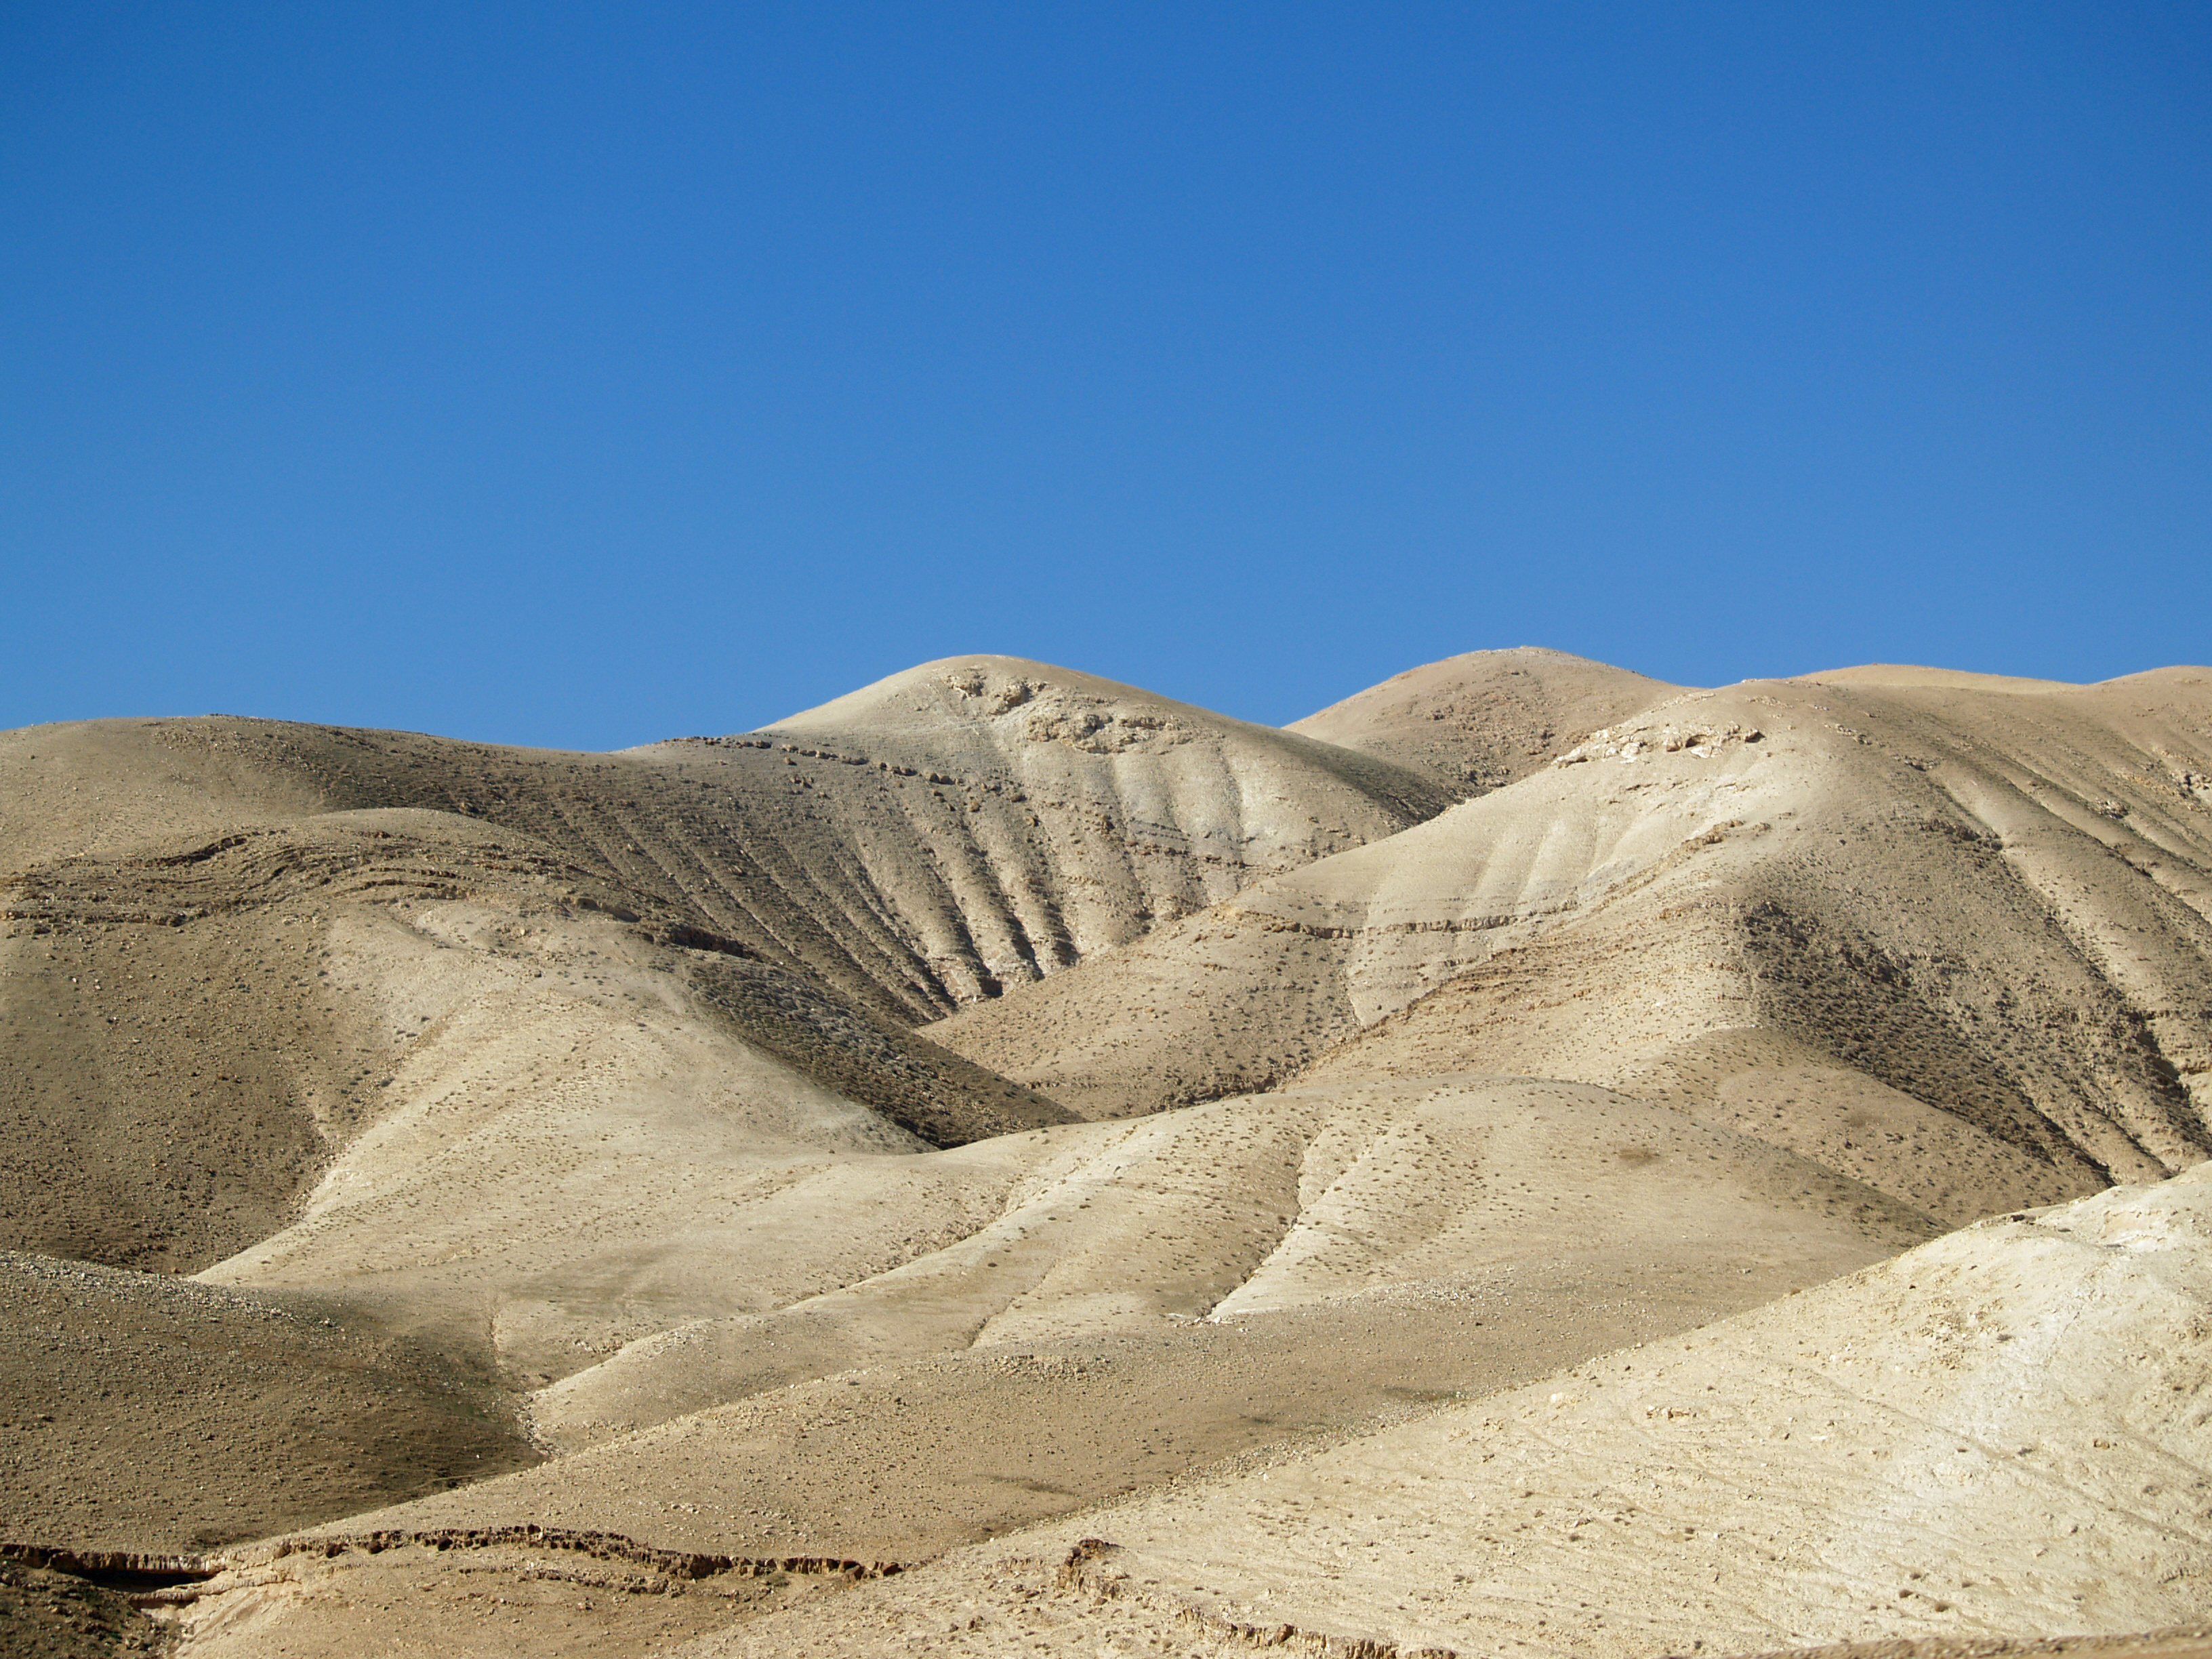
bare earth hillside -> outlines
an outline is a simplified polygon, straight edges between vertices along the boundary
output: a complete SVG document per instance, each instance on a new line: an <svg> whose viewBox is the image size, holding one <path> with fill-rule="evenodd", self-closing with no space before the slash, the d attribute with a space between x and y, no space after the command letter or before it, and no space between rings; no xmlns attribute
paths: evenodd
<svg viewBox="0 0 2212 1659"><path fill-rule="evenodd" d="M1606 1656L1768 1649L1791 1644L2150 1628L2200 1620L2208 1566L2205 1303L2212 1289L2212 1180L2195 1172L2162 1188L2128 1189L1966 1231L1799 1298L1322 1449L1249 1457L1227 1468L746 1629L701 1651L767 1655L828 1639L847 1650L1008 1653L1048 1631L1066 1647L1142 1635L1232 1651L1234 1627L1290 1626L1409 1647Z"/></svg>
<svg viewBox="0 0 2212 1659"><path fill-rule="evenodd" d="M1540 649L1433 663L1274 732L1060 668L994 656L933 662L760 731L590 756L218 717L42 726L0 739L0 1633L68 1631L76 1650L222 1655L1193 1652L1721 1654L1887 1642L1928 1658L2096 1637L2113 1653L2183 1653L2212 1610L2203 1315L2212 1285L2212 671L2171 668L2087 688L1887 665L1696 691Z"/></svg>
<svg viewBox="0 0 2212 1659"><path fill-rule="evenodd" d="M2174 1170L2203 1155L2212 994L2212 677L2183 671L2083 690L1792 681L1680 695L1561 754L1545 769L1382 844L1311 864L1040 988L934 1027L939 1040L1089 1115L1114 1115L1291 1081L1476 1070L1575 1078L1628 1091L1769 1138L1954 1221Z"/></svg>
<svg viewBox="0 0 2212 1659"><path fill-rule="evenodd" d="M1294 723L1287 730L1389 759L1425 773L1458 799L1524 777L1596 731L1658 702L1681 688L1558 651L1522 648L1473 653L1413 669Z"/></svg>

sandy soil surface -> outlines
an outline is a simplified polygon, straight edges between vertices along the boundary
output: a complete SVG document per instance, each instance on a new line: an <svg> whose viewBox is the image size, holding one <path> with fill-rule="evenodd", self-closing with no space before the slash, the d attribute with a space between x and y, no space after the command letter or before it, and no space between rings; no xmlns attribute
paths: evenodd
<svg viewBox="0 0 2212 1659"><path fill-rule="evenodd" d="M373 1535L270 1557L270 1551L251 1552L211 1579L172 1594L146 1620L184 1651L210 1651L270 1659L310 1652L370 1653L436 1659L520 1659L547 1654L605 1659L678 1651L697 1638L850 1586L868 1565L805 1563L672 1561L605 1537L421 1541Z"/></svg>
<svg viewBox="0 0 2212 1659"><path fill-rule="evenodd" d="M2117 1637L2090 1636L2029 1640L1958 1638L1895 1639L1881 1643L1840 1644L1820 1649L1797 1650L1803 1659L2028 1659L2031 1656L2075 1656L2078 1659L2124 1659L2124 1656L2141 1655L2145 1659L2194 1659L2212 1650L2212 1627L2195 1625Z"/></svg>

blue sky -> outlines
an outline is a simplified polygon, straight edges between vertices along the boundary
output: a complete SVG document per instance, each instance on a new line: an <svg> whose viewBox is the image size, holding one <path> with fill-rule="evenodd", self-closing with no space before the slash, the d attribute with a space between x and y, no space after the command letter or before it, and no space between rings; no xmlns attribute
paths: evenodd
<svg viewBox="0 0 2212 1659"><path fill-rule="evenodd" d="M1695 6L196 5L16 3L0 9L0 726L110 714L234 712L586 748L755 726L927 657L993 649L1081 666L1254 720L1285 721L1413 664L1475 647L1541 642L1692 683L1899 659L2081 680L2212 656L2212 21L2203 5Z"/></svg>

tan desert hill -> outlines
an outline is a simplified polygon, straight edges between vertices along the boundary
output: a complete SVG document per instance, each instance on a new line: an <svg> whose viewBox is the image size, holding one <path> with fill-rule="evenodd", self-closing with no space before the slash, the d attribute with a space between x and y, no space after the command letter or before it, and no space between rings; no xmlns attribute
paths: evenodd
<svg viewBox="0 0 2212 1659"><path fill-rule="evenodd" d="M1022 659L982 656L929 663L765 728L753 740L788 773L794 804L869 878L871 900L897 909L929 974L935 1013L1038 978L1236 891L1253 880L1390 834L1437 812L1451 798L1415 771L1352 750L1229 719L1100 678ZM665 765L696 766L699 745L684 742L638 751ZM926 867L917 866L915 841L927 847Z"/></svg>
<svg viewBox="0 0 2212 1659"><path fill-rule="evenodd" d="M1473 1070L1577 1078L1768 1138L1953 1222L2172 1171L2204 1155L2203 1096L2212 1075L2212 673L2181 670L2082 689L1899 683L1897 671L1859 681L1763 683L1678 696L1558 757L1549 767L1379 845L1318 861L1054 980L932 1027L939 1041L1094 1117L1290 1082Z"/></svg>
<svg viewBox="0 0 2212 1659"><path fill-rule="evenodd" d="M1330 1087L1102 1125L1045 1130L947 1152L844 1161L772 1194L743 1220L742 1243L715 1254L736 1316L673 1325L541 1389L531 1402L537 1435L561 1451L599 1449L541 1475L457 1495L410 1518L412 1525L507 1524L620 1511L624 1530L703 1548L656 1513L635 1513L613 1493L682 1492L757 1546L911 1558L1006 1525L1008 1514L1049 1514L1173 1466L1170 1441L1204 1452L1384 1404L1381 1371L1421 1376L1425 1388L1449 1392L1526 1371L1537 1351L1595 1352L1624 1340L1692 1325L1879 1258L1936 1231L1935 1223L1812 1165L1605 1091L1557 1085L1442 1079L1417 1088ZM1084 1462L1065 1443L1041 1461L1042 1439L1009 1456L1046 1465L994 1488L942 1452L971 1422L975 1373L935 1362L973 1356L1049 1353L1087 1376ZM822 1377L857 1377L871 1391L855 1438L876 1438L878 1459L856 1465L866 1494L802 1468L810 1410L765 1431L759 1413L795 1388L808 1401ZM789 1275L817 1260L854 1260L884 1223L937 1224L947 1241L892 1268L794 1298ZM285 1257L289 1235L216 1270L223 1282L266 1288L342 1276L330 1265ZM1235 1394L1192 1400L1188 1367L1268 1352ZM1310 1350L1330 1331L1360 1334L1358 1360L1328 1379ZM1016 1380L1042 1385L1034 1433L1049 1434L1049 1398L1076 1389L1049 1367ZM882 1483L888 1437L911 1449L893 1490ZM708 1415L646 1443L632 1431L704 1409ZM763 1494L797 1478L811 1496L769 1504ZM785 1262L793 1237L815 1252L808 1264Z"/></svg>
<svg viewBox="0 0 2212 1659"><path fill-rule="evenodd" d="M1119 1124L1066 1126L940 1151L857 1132L858 1113L816 1123L814 1149L753 1119L719 1145L684 1125L696 1098L671 1091L625 1103L586 1082L470 1127L465 1099L382 1124L339 1160L298 1223L200 1275L204 1281L282 1300L319 1297L350 1327L406 1331L528 1386L527 1425L548 1450L605 1454L550 1465L545 1480L478 1489L410 1524L608 1523L667 1543L659 1502L683 1492L757 1547L927 1554L1293 1429L1358 1420L1407 1389L1431 1395L1487 1386L1636 1338L1684 1328L1877 1259L1937 1231L1932 1220L1771 1148L1591 1089L1469 1079L1378 1090L1324 1088ZM800 1468L812 1407L760 1431L759 1413L854 1373L874 1381L856 1439L878 1449L833 1476L804 1469L804 1502L768 1499ZM978 1473L945 1452L969 1431L978 1376L1030 1415L1015 1468ZM1083 1468L1054 1439L1055 1403L1071 1387L1051 1365L1001 1381L995 1358L1042 1349L1093 1378ZM1248 1363L1236 1392L1191 1401L1193 1365ZM618 1132L587 1171L564 1153L583 1122ZM86 1541L108 1549L149 1542L137 1515ZM649 1454L634 1431L707 1410ZM895 1491L883 1489L887 1435L909 1448ZM13 1512L45 1522L38 1492L17 1491ZM713 1407L748 1400L734 1439ZM1318 1366L1312 1347L1350 1341L1354 1352ZM672 1055L730 1071L730 1056Z"/></svg>
<svg viewBox="0 0 2212 1659"><path fill-rule="evenodd" d="M10 1044L0 1180L10 1245L126 1265L196 1268L266 1236L285 1222L342 1151L426 1094L510 1097L559 1071L581 1077L591 1046L658 1012L732 1066L770 1061L827 1091L945 1141L1066 1117L1048 1103L984 1073L811 979L710 936L529 837L453 814L397 809L326 813L134 858L56 861L10 883L13 933L0 942L0 1026ZM498 1029L496 1046L471 1040L485 1025Z"/></svg>
<svg viewBox="0 0 2212 1659"><path fill-rule="evenodd" d="M742 1627L693 1651L1011 1654L1045 1638L1057 1651L1235 1651L1237 1631L1296 1630L1401 1650L1627 1656L1905 1638L2011 1638L2156 1628L2200 1620L2212 1553L2206 1306L2212 1282L2212 1179L2198 1170L2157 1188L2129 1189L1971 1228L1804 1297L1328 1447L1247 1457L1231 1468Z"/></svg>
<svg viewBox="0 0 2212 1659"><path fill-rule="evenodd" d="M185 1652L229 1658L366 1652L375 1638L474 1638L474 1653L619 1650L619 1640L664 1634L696 1656L764 1654L1238 1653L1256 1647L1351 1655L1512 1653L1633 1656L1907 1642L1856 1654L1951 1656L2033 1650L2038 1638L2112 1635L2201 1622L2209 1556L2205 1303L2212 1294L2212 1182L2203 1172L1978 1224L1822 1287L1686 1334L1626 1347L1521 1388L1404 1413L1385 1426L1259 1448L1217 1468L882 1577L780 1569L778 1606L724 1565L666 1547L657 1559L588 1553L544 1533L364 1528L307 1549L245 1551L185 1603ZM495 1624L465 1608L459 1571L514 1588ZM713 1529L697 1507L667 1505L670 1531ZM598 1584L598 1598L529 1592Z"/></svg>
<svg viewBox="0 0 2212 1659"><path fill-rule="evenodd" d="M2172 669L2087 688L1883 665L1700 692L1530 649L1431 664L1279 733L1018 659L949 658L756 732L592 757L246 720L111 721L0 735L0 1634L70 1571L150 1595L189 1653L1006 1651L1224 1651L1283 1638L1312 1650L1705 1652L1896 1638L2119 1636L2212 1614L2175 1493L2192 1491L2199 1190L2212 1035L2212 672ZM1910 1488L1854 1474L1979 1413L1994 1439L2057 1446L2062 1418L2120 1455L2012 1481L1923 1455ZM1553 1541L1547 1493L1668 1486L1718 1557L1656 1548L1617 1505ZM1663 1419L1612 1412L1628 1367L1682 1396ZM1788 1422L1815 1370L1839 1401L1821 1441ZM1910 1549L1962 1593L1872 1585ZM155 1559L261 1537L220 1562Z"/></svg>
<svg viewBox="0 0 2212 1659"><path fill-rule="evenodd" d="M398 1057L422 1049L410 960L341 948L369 977L331 969L331 929L427 902L473 899L488 907L470 947L527 955L544 944L544 919L629 923L668 952L659 963L741 1039L940 1144L1066 1115L904 1035L908 1026L1021 974L1042 973L1307 857L1401 828L1443 803L1423 781L1380 763L1039 665L986 658L925 667L789 723L789 735L678 744L624 757L536 753L412 737L234 720L112 721L0 737L0 857L9 921L3 1018L21 1061L8 1070L0 1176L9 1244L130 1265L199 1266L266 1233L359 1125L384 1110ZM242 1135L252 1155L225 1163L222 1147Z"/></svg>
<svg viewBox="0 0 2212 1659"><path fill-rule="evenodd" d="M188 866L251 890L252 903L175 925L70 926L18 936L10 990L46 994L38 1026L15 1004L9 1223L39 1249L161 1264L338 1237L349 1252L327 1273L292 1285L325 1302L348 1342L428 1344L422 1389L467 1392L500 1468L530 1457L514 1409L520 1394L661 1324L731 1306L714 1250L738 1243L710 1212L790 1184L798 1162L849 1150L917 1150L927 1145L864 1103L872 1097L909 1122L955 1121L965 1135L1060 1118L1052 1108L895 1028L860 1018L794 975L719 952L678 949L603 910L546 896L507 832L405 811L334 815L255 836ZM375 1390L269 1382L209 1383L99 1425L111 1407L76 1397L70 1439L41 1434L0 1466L0 1500L14 1534L139 1548L241 1535L260 1517L327 1516L453 1478L406 1446L433 1433ZM116 1322L165 1281L118 1279L122 1308L21 1295L36 1281L0 1283L0 1330L107 1363ZM328 1437L377 1439L398 1474L383 1481L293 1431L285 1389L318 1395ZM896 1261L921 1218L910 1216L856 1262L787 1240L799 1286ZM244 1469L240 1399L259 1390L283 1423ZM112 1482L82 1462L82 1436L118 1431ZM102 1401L143 1379L95 1370ZM40 888L42 916L69 895Z"/></svg>
<svg viewBox="0 0 2212 1659"><path fill-rule="evenodd" d="M910 1024L1020 964L984 957L1012 904L1052 942L1045 968L1111 942L1149 916L1434 811L1444 797L1387 764L1034 665L965 659L916 672L770 738L686 743L629 757L542 754L413 737L227 720L105 722L0 737L0 846L8 927L0 944L0 1243L58 1257L187 1272L241 1253L343 1266L283 1281L341 1297L356 1337L427 1340L461 1379L489 1375L514 1395L564 1376L644 1334L865 1278L977 1224L993 1198L970 1190L825 1252L801 1227L737 1287L719 1263L790 1217L752 1208L825 1155L946 1145L1067 1118L1064 1110L912 1035ZM228 1418L217 1410L114 1516L126 1532L166 1504L191 1510ZM366 1488L296 1447L262 1469L308 1509L341 1514ZM82 1535L32 1461L17 1464L15 1521ZM7 1306L15 1329L58 1316L35 1300ZM1012 668L1027 712L1000 720Z"/></svg>
<svg viewBox="0 0 2212 1659"><path fill-rule="evenodd" d="M1466 653L1405 672L1285 728L1326 742L1381 757L1422 771L1460 799L1510 783L1543 766L1595 732L1660 702L1682 688L1567 653L1537 647Z"/></svg>
<svg viewBox="0 0 2212 1659"><path fill-rule="evenodd" d="M508 749L410 735L224 719L99 722L9 733L0 749L0 858L12 872L64 860L166 854L232 833L341 811L415 807L466 817L530 836L577 868L784 966L800 967L846 995L909 1019L927 1018L1135 935L1158 917L1201 907L1261 877L1403 828L1439 810L1450 798L1416 773L1354 751L1226 719L1091 677L1011 659L981 657L928 664L754 735L676 741L611 757Z"/></svg>

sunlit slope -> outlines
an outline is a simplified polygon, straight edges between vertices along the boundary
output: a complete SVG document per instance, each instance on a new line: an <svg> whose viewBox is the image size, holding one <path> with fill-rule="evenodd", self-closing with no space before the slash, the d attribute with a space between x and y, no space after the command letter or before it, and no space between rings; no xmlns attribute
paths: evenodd
<svg viewBox="0 0 2212 1659"><path fill-rule="evenodd" d="M711 1653L896 1652L933 1627L943 1653L1090 1652L1112 1637L1203 1652L1234 1650L1237 1626L1458 1651L1595 1656L1760 1650L1844 1640L2019 1638L2136 1631L2203 1620L2212 1564L2203 1521L2212 1482L2204 1396L2212 1382L2203 1309L2212 1292L2212 1176L2198 1169L2157 1188L2125 1189L1958 1232L1849 1279L1706 1329L1584 1364L1531 1387L1443 1410L1315 1453L1292 1449L951 1558L917 1573L735 1631Z"/></svg>
<svg viewBox="0 0 2212 1659"><path fill-rule="evenodd" d="M1504 785L1538 769L1589 735L1673 695L1681 689L1628 671L1553 650L1527 647L1466 653L1409 670L1293 723L1286 730L1396 762L1425 773L1459 799Z"/></svg>
<svg viewBox="0 0 2212 1659"><path fill-rule="evenodd" d="M1559 757L1544 769L1395 837L1269 881L1095 963L932 1029L938 1040L1091 1116L1136 1111L1306 1078L1350 1080L1460 1069L1577 1078L1634 1092L1791 1147L1952 1221L2174 1170L2203 1156L2212 1013L2212 674L2177 669L2095 687L2025 691L1954 684L1764 683L1675 697Z"/></svg>
<svg viewBox="0 0 2212 1659"><path fill-rule="evenodd" d="M1930 1219L1774 1148L1585 1087L1474 1080L1297 1091L1127 1124L1067 1126L933 1152L764 1062L712 1049L684 1010L630 1001L608 1023L556 990L543 1003L459 987L425 1049L403 1069L407 1101L342 1153L307 1201L302 1219L208 1270L210 1281L264 1291L318 1291L453 1343L484 1333L509 1376L541 1388L531 1412L540 1437L563 1448L822 1375L978 1346L1153 1331L1163 1320L1268 1311L1382 1289L1490 1287L1516 1272L1540 1304L1573 1279L1634 1320L1662 1305L1704 1318L1845 1269L1928 1235ZM638 983L637 969L602 959L610 989Z"/></svg>
<svg viewBox="0 0 2212 1659"><path fill-rule="evenodd" d="M730 1323L694 1326L635 1347L546 1393L534 1413L542 1434L560 1443L814 1375L969 1345L1053 1342L1104 1332L1150 1328L1158 1319L1260 1313L1390 1288L1491 1286L1510 1272L1594 1273L1615 1288L1726 1301L1805 1284L1932 1231L1928 1218L1757 1142L1683 1123L1673 1114L1583 1087L1477 1079L1429 1079L1416 1086L1323 1088L1225 1103L1134 1123L1063 1128L919 1160L998 1194L999 1212L964 1237L885 1274ZM837 1209L871 1214L924 1175L894 1164L855 1168L846 1204L821 1212L825 1232L850 1227Z"/></svg>
<svg viewBox="0 0 2212 1659"><path fill-rule="evenodd" d="M1418 1397L1488 1389L1623 1343L1682 1329L1863 1265L1931 1235L1929 1219L1771 1147L1586 1086L1443 1078L1409 1086L1311 1088L1121 1123L1071 1126L915 1156L826 1160L728 1206L714 1263L742 1315L671 1326L537 1393L530 1416L541 1442L574 1455L532 1475L409 1508L408 1526L583 1522L696 1548L716 1535L773 1549L909 1559L1308 1427L1347 1424ZM891 1242L911 1258L834 1288L798 1295L806 1265L827 1276ZM221 1272L261 1283L252 1256ZM987 1407L994 1431L978 1443L973 1424Z"/></svg>

